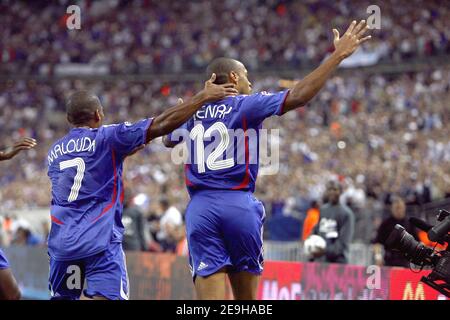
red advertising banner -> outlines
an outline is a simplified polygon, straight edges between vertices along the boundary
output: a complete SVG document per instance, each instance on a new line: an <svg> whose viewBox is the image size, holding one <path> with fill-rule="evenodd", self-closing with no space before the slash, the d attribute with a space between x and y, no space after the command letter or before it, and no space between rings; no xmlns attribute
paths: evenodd
<svg viewBox="0 0 450 320"><path fill-rule="evenodd" d="M414 271L407 269L391 268L390 277L390 293L389 300L445 300L446 297L422 282L420 282L421 277L427 275L431 272L430 270L424 271Z"/></svg>
<svg viewBox="0 0 450 320"><path fill-rule="evenodd" d="M301 292L302 264L300 263L287 262L271 261L267 261L264 266L264 271L260 280L258 291L258 300L299 300Z"/></svg>
<svg viewBox="0 0 450 320"><path fill-rule="evenodd" d="M388 299L389 293L389 270L386 268L381 268L375 267L370 269L365 267L335 264L303 263L279 262L267 261L265 267L258 290L258 299L265 300L374 300L378 299L383 300Z"/></svg>
<svg viewBox="0 0 450 320"><path fill-rule="evenodd" d="M305 263L303 267L302 286L302 299L309 300L384 300L388 299L389 291L388 271L384 268L374 266L370 267L349 265L337 264Z"/></svg>

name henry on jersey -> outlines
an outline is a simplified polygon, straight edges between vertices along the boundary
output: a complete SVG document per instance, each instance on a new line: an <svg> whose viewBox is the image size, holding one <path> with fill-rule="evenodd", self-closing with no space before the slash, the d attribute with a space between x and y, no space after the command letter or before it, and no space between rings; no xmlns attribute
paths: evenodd
<svg viewBox="0 0 450 320"><path fill-rule="evenodd" d="M203 106L196 112L194 116L194 120L212 118L217 118L222 119L228 114L232 111L232 106L228 106L224 104L217 105L211 104L209 105L205 105Z"/></svg>
<svg viewBox="0 0 450 320"><path fill-rule="evenodd" d="M67 154L85 152L95 152L95 140L93 140L89 137L84 137L82 138L69 140L67 143L62 142L56 145L52 148L48 154L48 165L51 165L53 161L57 159L60 156Z"/></svg>

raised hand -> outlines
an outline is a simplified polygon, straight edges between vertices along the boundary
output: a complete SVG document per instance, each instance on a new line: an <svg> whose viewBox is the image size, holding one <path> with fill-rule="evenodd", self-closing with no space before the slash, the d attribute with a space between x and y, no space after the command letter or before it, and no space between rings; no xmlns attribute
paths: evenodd
<svg viewBox="0 0 450 320"><path fill-rule="evenodd" d="M17 142L11 147L7 148L4 152L0 152L0 161L3 160L8 160L12 158L16 155L21 151L24 150L28 150L34 148L37 144L35 139L26 137L24 138L23 138Z"/></svg>
<svg viewBox="0 0 450 320"><path fill-rule="evenodd" d="M219 85L214 84L217 74L213 73L210 79L205 82L205 86L203 90L204 97L207 102L220 100L228 96L235 96L239 94L238 90L236 89L234 84L230 83Z"/></svg>
<svg viewBox="0 0 450 320"><path fill-rule="evenodd" d="M341 57L345 58L349 56L364 42L371 39L371 35L364 37L363 36L369 28L365 20L361 20L357 25L355 20L352 22L347 30L341 38L337 29L333 29L334 37L334 45L336 53Z"/></svg>

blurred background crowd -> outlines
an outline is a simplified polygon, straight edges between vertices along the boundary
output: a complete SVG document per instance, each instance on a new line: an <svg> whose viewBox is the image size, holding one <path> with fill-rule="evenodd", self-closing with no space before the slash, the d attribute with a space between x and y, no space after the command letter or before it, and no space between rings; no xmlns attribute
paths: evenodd
<svg viewBox="0 0 450 320"><path fill-rule="evenodd" d="M0 5L0 59L3 63L0 67L1 73L54 74L59 63L82 63L106 66L110 73L179 72L189 70L202 71L213 57L225 55L242 60L252 70L306 66L320 62L326 54L333 50L331 35L331 25L344 32L350 20L369 16L366 10L373 2L368 0L358 1L345 0L333 1L312 0L304 1L285 0L163 1L150 0L132 1L78 1L82 14L82 32L67 32L66 25L67 15L60 9L73 3L67 1L3 1ZM450 9L440 1L402 1L388 0L381 3L382 29L374 31L374 38L365 48L380 61L404 61L410 59L450 53Z"/></svg>
<svg viewBox="0 0 450 320"><path fill-rule="evenodd" d="M450 70L436 70L394 77L376 75L368 77L362 74L349 77L335 76L314 101L305 107L282 117L266 120L265 129L279 129L279 139L270 140L280 149L280 165L278 174L259 176L256 194L264 203L270 215L287 214L302 220L312 201L320 201L328 179L339 179L344 186L342 200L363 215L388 205L392 194L402 195L408 205L420 205L431 201L450 197L450 129L445 125L449 120L448 103L450 96ZM164 107L175 104L178 97L186 98L200 88L203 83L164 83L157 80L147 83L115 83L75 81L66 80L53 83L30 81L12 81L4 83L0 96L1 132L0 139L2 146L22 135L34 136L40 145L13 161L2 163L0 208L4 211L20 208L38 208L48 206L50 200L49 181L46 175L46 155L51 144L66 133L69 127L65 119L64 98L76 89L89 89L98 94L104 105L107 122L133 121L160 113ZM183 211L189 199L184 186L183 166L172 164L170 151L157 140L135 155L126 160L125 182L139 205L150 215L161 210L159 200L164 196L170 204ZM254 90L278 90L278 80L274 78L261 78L254 81Z"/></svg>
<svg viewBox="0 0 450 320"><path fill-rule="evenodd" d="M38 146L11 161L0 163L0 187L1 243L44 244L49 225L44 222L36 235L27 222L11 213L17 209L28 210L48 207L50 200L50 183L46 174L46 156L50 145L69 130L65 115L65 100L74 90L87 89L98 95L103 103L108 124L155 116L182 97L187 99L203 87L202 75L190 80L153 76L149 73L201 72L213 57L224 55L242 60L248 68L254 92L281 90L279 70L296 70L317 65L332 49L331 26L343 31L352 17L366 16L367 1L303 1L150 1L142 0L129 3L125 1L109 1L105 6L93 1L79 1L81 7L90 9L83 19L83 31L67 32L61 6L65 3L0 1L0 150L22 136L31 136L38 140ZM442 67L404 73L366 72L359 70L335 75L311 103L295 112L266 120L265 129L279 129L279 138L270 141L280 149L280 166L277 175L264 175L264 167L257 183L256 196L264 202L268 216L266 238L281 240L301 239L304 222L310 209L322 204L326 182L337 179L343 186L341 201L353 209L356 218L355 239L367 243L375 241L378 227L389 212L393 195L400 196L408 206L419 206L434 201L450 198L450 67ZM125 242L129 249L186 253L183 222L183 214L189 198L184 184L183 166L171 163L171 152L157 140L125 162L125 184L128 191L124 220L129 238ZM374 30L373 40L362 50L376 55L377 62L397 64L433 56L450 55L450 6L442 6L440 1L412 1L383 1L381 30ZM106 66L106 74L145 74L147 79L123 80L117 78L52 78L58 71L58 66L70 64ZM290 219L296 223L272 223L281 217Z"/></svg>

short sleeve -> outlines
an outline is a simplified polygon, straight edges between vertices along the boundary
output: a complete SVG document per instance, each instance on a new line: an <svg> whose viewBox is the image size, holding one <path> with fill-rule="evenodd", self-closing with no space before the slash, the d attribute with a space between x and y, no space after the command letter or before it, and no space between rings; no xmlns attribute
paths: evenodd
<svg viewBox="0 0 450 320"><path fill-rule="evenodd" d="M259 124L263 122L267 118L271 116L276 115L280 116L283 112L283 106L288 94L289 94L289 90L287 90L274 93L262 92L244 97L242 100L241 110L246 114L247 119L251 121L255 124Z"/></svg>
<svg viewBox="0 0 450 320"><path fill-rule="evenodd" d="M144 119L133 124L127 122L115 125L104 126L105 130L105 138L108 143L113 147L115 151L121 154L126 156L138 147L146 143L146 139L147 131L151 124L153 120L152 118L148 119Z"/></svg>

